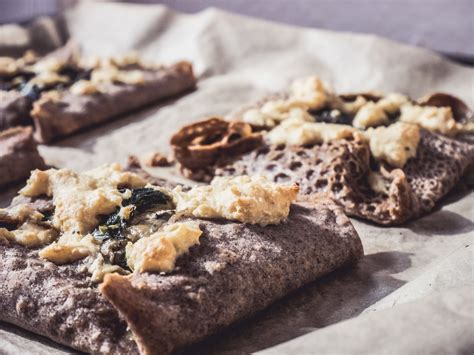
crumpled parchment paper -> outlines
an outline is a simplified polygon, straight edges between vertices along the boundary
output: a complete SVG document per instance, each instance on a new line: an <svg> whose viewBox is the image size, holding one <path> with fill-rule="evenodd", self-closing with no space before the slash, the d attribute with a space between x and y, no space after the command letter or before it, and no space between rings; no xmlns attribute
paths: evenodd
<svg viewBox="0 0 474 355"><path fill-rule="evenodd" d="M41 146L40 151L49 164L80 170L115 161L125 162L128 154L140 154L150 151L169 152L168 142L171 134L184 124L212 115L223 115L270 92L285 89L293 78L314 73L332 85L337 92L374 90L402 92L417 97L437 91L445 91L459 96L474 107L474 70L450 62L431 52L372 36L298 28L239 16L212 9L193 15L178 14L162 6L131 5L107 3L84 3L66 14L64 22L71 36L77 39L88 55L109 55L137 49L145 57L167 63L180 59L192 60L200 80L197 90L181 98L148 108L48 146ZM189 353L246 353L259 351L272 354L304 353L337 354L351 353L398 354L472 353L474 349L474 322L473 225L474 193L464 188L456 188L435 212L419 220L396 228L382 228L357 220L353 220L364 244L366 256L356 268L338 271L289 295L259 314L228 329L191 349ZM0 323L0 353L61 354L70 350L10 325ZM9 36L8 47L10 51L33 45L36 37L31 34L32 30L15 28L22 33L17 49ZM56 22L43 19L32 28L47 26L47 33L55 42L48 44L54 47L64 33L55 34L53 28ZM5 205L15 192L15 187L0 194L0 204ZM166 177L175 173L172 169L152 169L153 173Z"/></svg>

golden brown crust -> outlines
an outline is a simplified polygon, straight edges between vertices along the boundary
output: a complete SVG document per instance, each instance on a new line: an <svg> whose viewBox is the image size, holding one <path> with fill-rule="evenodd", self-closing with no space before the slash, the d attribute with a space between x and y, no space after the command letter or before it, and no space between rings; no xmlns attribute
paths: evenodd
<svg viewBox="0 0 474 355"><path fill-rule="evenodd" d="M177 160L184 175L190 178L203 181L208 180L213 174L213 170L216 165L221 165L238 157L242 154L258 147L262 142L262 134L253 132L251 125L241 122L231 122L218 118L210 118L210 119L185 126L172 136L171 143L175 159Z"/></svg>

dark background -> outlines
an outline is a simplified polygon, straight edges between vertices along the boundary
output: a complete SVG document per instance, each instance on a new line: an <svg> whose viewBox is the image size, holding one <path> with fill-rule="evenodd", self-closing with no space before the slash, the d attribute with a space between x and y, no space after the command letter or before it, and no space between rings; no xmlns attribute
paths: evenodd
<svg viewBox="0 0 474 355"><path fill-rule="evenodd" d="M164 4L179 11L191 13L199 11L211 6L255 17L301 26L343 31L350 31L376 34L407 43L432 49L457 60L474 64L474 0L161 0L133 0L128 2ZM74 4L79 0L0 0L0 23L25 22L39 15L50 15L55 14Z"/></svg>

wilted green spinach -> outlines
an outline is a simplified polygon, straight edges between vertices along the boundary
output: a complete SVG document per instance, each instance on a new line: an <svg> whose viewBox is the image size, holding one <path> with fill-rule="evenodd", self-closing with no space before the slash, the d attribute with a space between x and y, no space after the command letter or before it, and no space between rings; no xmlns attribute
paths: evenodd
<svg viewBox="0 0 474 355"><path fill-rule="evenodd" d="M131 219L137 214L159 206L161 206L170 208L171 198L163 192L150 188L138 188L132 190L132 194L130 198L122 201L122 208L133 204L134 208L129 219ZM120 215L120 207L117 207L116 212L104 217L98 227L94 230L93 234L94 238L100 241L104 241L110 239L124 239L122 232L128 225L128 221L124 220ZM120 192L126 192L123 188Z"/></svg>

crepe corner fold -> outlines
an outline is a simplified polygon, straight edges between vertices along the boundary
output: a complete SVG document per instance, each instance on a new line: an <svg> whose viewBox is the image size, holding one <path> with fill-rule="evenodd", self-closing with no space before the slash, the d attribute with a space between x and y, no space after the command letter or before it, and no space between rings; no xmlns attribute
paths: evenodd
<svg viewBox="0 0 474 355"><path fill-rule="evenodd" d="M341 209L330 202L316 207L306 204L293 204L288 220L281 225L264 227L245 225L227 221L201 221L200 226L203 231L199 246L191 249L190 254L178 260L175 271L169 275L149 274L133 274L127 277L109 273L100 287L100 292L116 308L126 321L142 354L164 354L199 341L236 321L246 318L292 291L340 267L356 263L363 255L363 247L356 231Z"/></svg>

